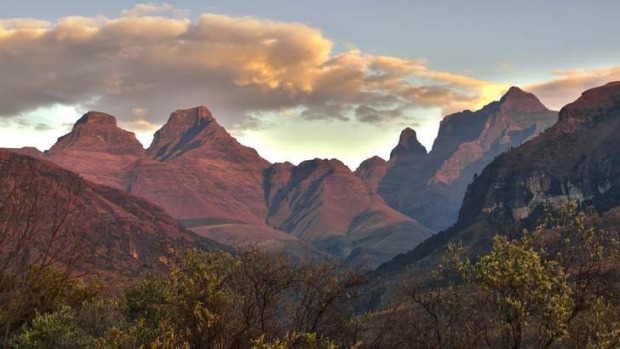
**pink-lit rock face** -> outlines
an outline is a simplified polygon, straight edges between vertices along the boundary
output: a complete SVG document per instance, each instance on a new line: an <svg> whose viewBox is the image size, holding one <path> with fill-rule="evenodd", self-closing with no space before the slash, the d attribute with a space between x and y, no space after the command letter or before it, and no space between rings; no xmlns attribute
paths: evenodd
<svg viewBox="0 0 620 349"><path fill-rule="evenodd" d="M98 112L89 112L77 121L70 133L59 138L55 145L48 151L52 155L62 152L64 150L84 150L119 155L131 155L140 156L144 154L144 149L133 133L124 130L118 127L114 116Z"/></svg>
<svg viewBox="0 0 620 349"><path fill-rule="evenodd" d="M70 133L59 138L57 142L48 152L48 158L60 166L79 173L89 180L120 189L125 189L125 169L136 160L144 156L145 152L142 146L136 139L134 134L118 127L115 118L110 115L98 112L89 112L77 121Z"/></svg>
<svg viewBox="0 0 620 349"><path fill-rule="evenodd" d="M270 164L253 149L240 144L222 127L218 124L206 108L201 107L173 112L168 121L156 134L152 144L147 151L148 157L135 162L127 171L127 187L128 191L151 201L163 207L174 216L181 219L211 217L246 223L264 224L267 211L263 188L263 172Z"/></svg>
<svg viewBox="0 0 620 349"><path fill-rule="evenodd" d="M205 107L173 111L168 121L155 135L151 146L145 151L133 145L135 139L132 134L118 128L113 117L99 113L88 113L77 123L72 132L62 138L49 152L49 158L93 181L119 188L154 203L198 233L224 243L238 245L254 242L264 247L302 250L304 241L321 250L345 258L354 252L360 258L370 256L370 264L375 265L411 248L432 234L431 230L389 207L376 193L380 171L372 174L378 181L371 186L367 185L339 160L310 160L296 166L289 163L272 165L251 148L242 145L223 128ZM426 150L417 142L413 129L403 134L399 156L411 158L426 155Z"/></svg>
<svg viewBox="0 0 620 349"><path fill-rule="evenodd" d="M532 138L557 121L557 113L547 109L534 95L512 86L499 101L493 102L478 111L465 111L446 116L441 122L439 132L432 149L428 154L419 143L413 130L405 129L401 134L398 145L394 149L386 166L378 165L370 177L369 170L361 166L356 172L361 176L371 188L375 188L390 206L432 228L438 230L445 229L456 221L459 208L467 186L475 174L480 172L495 156ZM379 173L385 174L378 180Z"/></svg>
<svg viewBox="0 0 620 349"><path fill-rule="evenodd" d="M270 165L267 161L260 157L254 149L242 145L221 126L217 122L208 109L204 107L199 107L183 110L178 110L172 113L167 123L155 133L154 140L146 152L150 157L164 161L183 156L195 158L202 158L212 160L219 160L231 163L246 164L250 167L255 167L263 169Z"/></svg>
<svg viewBox="0 0 620 349"><path fill-rule="evenodd" d="M270 209L267 223L275 228L289 233L303 240L313 242L320 245L330 240L335 242L327 248L341 249L346 256L356 249L370 251L371 255L379 251L392 255L404 252L408 246L416 245L432 234L431 230L391 208L346 166L336 159L316 159L303 162L297 166L286 164L276 164L266 171L265 180Z"/></svg>
<svg viewBox="0 0 620 349"><path fill-rule="evenodd" d="M18 189L10 191L0 190L0 202L6 202L6 195L23 195L20 200L31 202L37 201L41 204L34 214L45 220L58 213L68 212L61 233L66 232L82 240L80 250L84 255L76 272L82 272L114 279L126 280L140 275L156 266L164 248L169 247L207 246L211 243L181 227L177 222L160 208L147 201L128 194L123 191L96 184L58 166L50 162L0 149L0 178L4 184L10 183ZM69 211L62 210L67 205L71 205ZM42 228L39 234L44 235L46 230ZM66 240L66 244L71 244L75 241ZM29 183L37 184L33 188Z"/></svg>

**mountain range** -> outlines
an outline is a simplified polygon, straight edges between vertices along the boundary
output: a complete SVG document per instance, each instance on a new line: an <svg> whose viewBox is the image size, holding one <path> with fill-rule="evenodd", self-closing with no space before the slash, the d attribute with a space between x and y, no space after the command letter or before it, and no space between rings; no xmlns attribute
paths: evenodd
<svg viewBox="0 0 620 349"><path fill-rule="evenodd" d="M446 229L456 221L467 186L473 178L482 178L483 169L501 154L528 142L557 121L558 113L546 108L534 95L512 86L502 98L476 111L466 111L446 116L441 123L438 135L429 153L420 143L413 128L404 129L388 160L375 156L363 162L354 172L337 159L313 159L297 164L268 162L253 149L240 144L216 120L206 107L197 107L173 112L165 125L155 133L152 144L145 150L133 134L118 127L115 117L101 112L88 112L77 121L69 133L61 137L51 149L43 153L29 147L13 151L50 161L85 178L89 182L111 187L148 201L158 206L186 228L202 237L229 246L254 244L270 250L282 250L297 256L308 252L333 256L343 260L366 260L372 268L414 248L423 241L433 241L435 232Z"/></svg>
<svg viewBox="0 0 620 349"><path fill-rule="evenodd" d="M298 164L270 164L254 150L240 144L220 125L205 107L197 107L172 113L168 121L155 135L152 145L145 151L132 133L118 128L115 117L99 112L88 112L76 123L70 133L60 138L44 157L97 183L111 186L147 200L159 206L189 229L200 235L228 245L257 244L269 249L283 249L294 254L305 253L308 248L315 253L326 253L341 258L365 258L372 267L385 261L430 237L433 231L386 205L381 197L367 189L366 184L340 161L315 159Z"/></svg>
<svg viewBox="0 0 620 349"><path fill-rule="evenodd" d="M459 214L458 221L448 229L435 235L409 252L398 256L392 261L379 267L380 273L393 273L412 266L426 266L436 264L449 243L461 242L471 256L481 255L490 249L492 237L497 234L510 234L514 227L531 229L539 221L547 207L556 207L564 205L569 201L577 202L581 208L594 208L600 215L599 225L617 230L620 226L620 82L614 82L584 92L577 100L561 108L557 123L537 137L496 157L468 187Z"/></svg>

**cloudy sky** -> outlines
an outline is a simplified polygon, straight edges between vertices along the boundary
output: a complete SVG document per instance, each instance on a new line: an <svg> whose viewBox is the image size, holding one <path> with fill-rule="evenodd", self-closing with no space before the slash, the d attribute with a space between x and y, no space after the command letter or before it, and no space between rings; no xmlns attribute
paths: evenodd
<svg viewBox="0 0 620 349"><path fill-rule="evenodd" d="M397 140L400 130L407 126L416 129L423 144L430 148L442 116L452 112L477 108L501 96L509 86L516 85L535 93L550 108L557 109L578 97L584 89L620 79L620 48L618 44L620 1L529 1L510 2L483 0L424 1L322 0L309 1L255 0L140 2L112 0L90 2L35 0L19 2L0 0L0 147L34 146L46 150L87 110L99 110L115 115L122 127L134 132L147 147L154 131L164 123L172 111L205 104L225 127L243 143L255 147L267 160L297 162L310 158L340 158L352 168L371 155L387 156Z"/></svg>

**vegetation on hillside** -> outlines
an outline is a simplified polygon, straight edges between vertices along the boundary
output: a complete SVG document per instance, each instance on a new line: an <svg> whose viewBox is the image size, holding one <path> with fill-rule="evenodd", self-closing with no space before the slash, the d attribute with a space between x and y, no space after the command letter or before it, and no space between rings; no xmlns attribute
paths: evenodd
<svg viewBox="0 0 620 349"><path fill-rule="evenodd" d="M577 211L570 205L566 210L551 214L532 232L524 232L518 239L496 235L491 253L472 260L467 258L463 246L450 244L444 263L434 270L416 273L402 278L399 297L377 309L376 287L362 268L317 260L293 261L282 255L267 254L251 248L233 255L225 252L178 251L160 259L163 267L120 291L113 286L66 276L67 269L54 265L41 266L31 263L25 273L16 274L9 268L2 271L0 317L4 338L2 347L13 348L254 348L262 349L321 348L611 348L620 346L620 309L618 305L617 267L620 260L620 247L616 234L597 228L597 215Z"/></svg>

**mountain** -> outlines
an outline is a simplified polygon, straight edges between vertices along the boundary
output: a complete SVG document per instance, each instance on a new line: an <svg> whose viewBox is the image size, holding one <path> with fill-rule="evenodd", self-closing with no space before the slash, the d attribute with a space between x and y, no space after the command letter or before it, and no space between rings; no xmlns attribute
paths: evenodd
<svg viewBox="0 0 620 349"><path fill-rule="evenodd" d="M263 172L270 164L253 149L240 144L222 127L218 124L206 108L200 107L173 112L168 121L155 135L153 142L146 152L147 156L131 165L127 170L126 185L129 192L142 197L157 204L178 219L213 220L264 225L264 221L268 211L264 198L263 183Z"/></svg>
<svg viewBox="0 0 620 349"><path fill-rule="evenodd" d="M116 189L96 184L47 161L5 150L0 150L0 180L3 184L0 194L0 224L3 236L8 239L1 239L0 250L10 248L11 236L15 239L31 234L31 241L28 246L30 256L41 255L43 246L53 246L45 243L52 235L57 243L52 249L55 253L54 260L61 263L77 254L81 255L77 271L119 280L128 280L156 267L159 259L169 248L192 247L214 250L219 249L220 245L199 236L183 228L160 208L148 202ZM67 246L77 246L79 249L63 250Z"/></svg>
<svg viewBox="0 0 620 349"><path fill-rule="evenodd" d="M453 227L434 236L408 253L397 257L391 262L383 266L381 270L394 270L413 263L426 263L436 259L450 241L462 241L474 255L490 247L491 238L494 234L503 233L502 228L521 224L527 227L540 218L545 205L559 206L570 200L576 200L583 206L591 206L604 216L605 224L620 228L618 212L620 205L620 82L614 82L585 92L574 102L560 110L558 122L539 136L522 145L499 156L484 169L468 188L457 222Z"/></svg>
<svg viewBox="0 0 620 349"><path fill-rule="evenodd" d="M145 199L161 207L185 226L200 235L228 245L258 244L270 249L282 249L296 256L310 250L316 253L327 253L342 258L367 258L373 266L411 248L432 234L432 230L390 208L371 188L338 160L311 160L296 166L289 164L270 164L253 149L242 145L219 124L206 107L174 111L164 126L155 133L152 144L145 150L137 143L133 134L117 127L114 117L102 113L90 112L78 121L70 133L60 138L48 153L49 159L96 182L113 186ZM404 152L411 145L403 141Z"/></svg>
<svg viewBox="0 0 620 349"><path fill-rule="evenodd" d="M316 159L302 162L297 166L287 163L274 165L266 171L265 180L266 196L270 210L267 220L268 225L293 235L316 246L321 250L340 257L367 258L369 265L375 266L393 256L406 250L406 246L414 246L432 235L433 231L392 209L346 166L338 160Z"/></svg>
<svg viewBox="0 0 620 349"><path fill-rule="evenodd" d="M427 226L436 230L445 229L456 221L459 209L468 184L496 156L533 138L557 120L556 112L548 110L533 94L525 92L516 87L511 87L499 101L492 102L476 112L466 111L446 116L441 122L438 135L429 154L418 141L415 132L407 127L401 134L398 144L391 153L389 161L385 165L377 163L374 176L368 177L367 170L369 164L362 164L357 172L365 177L369 186L376 187L378 192L390 206ZM376 179L380 171L385 173L382 178Z"/></svg>
<svg viewBox="0 0 620 349"><path fill-rule="evenodd" d="M144 149L133 133L123 130L117 126L115 117L99 112L89 112L78 120L69 133L59 138L55 145L47 153L48 158L62 167L78 172L94 182L121 189L125 189L124 176L126 167L144 155Z"/></svg>

